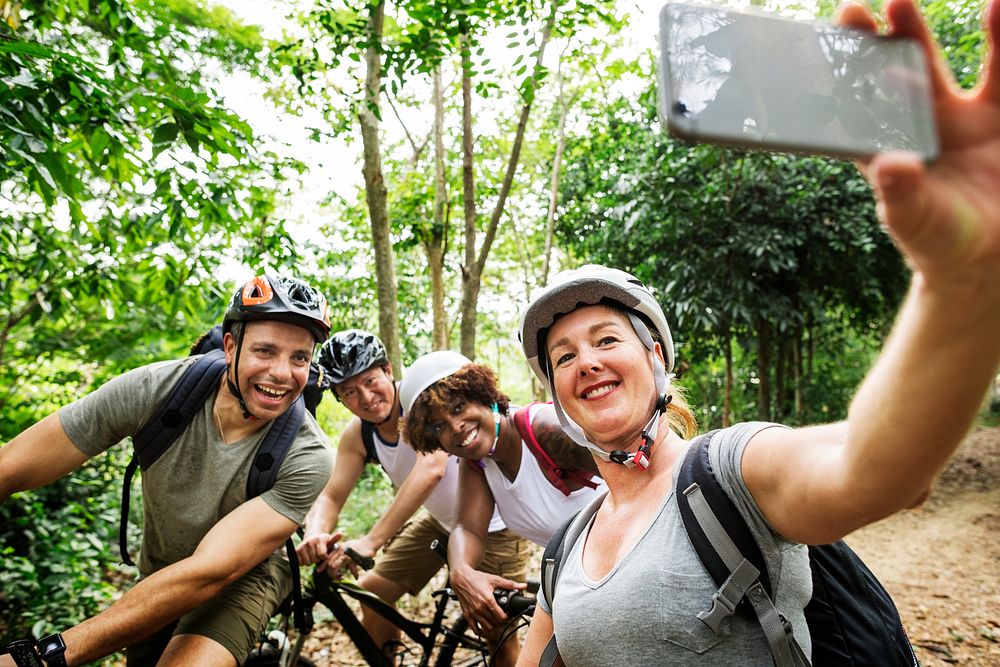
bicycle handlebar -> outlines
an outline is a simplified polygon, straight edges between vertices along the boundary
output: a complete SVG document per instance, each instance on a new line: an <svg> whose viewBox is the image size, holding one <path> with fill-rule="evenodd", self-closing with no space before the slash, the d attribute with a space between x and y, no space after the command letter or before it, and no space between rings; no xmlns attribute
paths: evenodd
<svg viewBox="0 0 1000 667"><path fill-rule="evenodd" d="M18 667L44 667L37 651L36 644L33 640L28 639L14 640L8 644L0 651L0 655L9 654Z"/></svg>
<svg viewBox="0 0 1000 667"><path fill-rule="evenodd" d="M345 554L350 558L360 567L365 570L371 570L375 564L374 558L362 555L350 547L344 547Z"/></svg>
<svg viewBox="0 0 1000 667"><path fill-rule="evenodd" d="M494 597L501 608L509 617L515 617L535 607L537 598L525 596L521 590L514 590L496 589L493 593Z"/></svg>

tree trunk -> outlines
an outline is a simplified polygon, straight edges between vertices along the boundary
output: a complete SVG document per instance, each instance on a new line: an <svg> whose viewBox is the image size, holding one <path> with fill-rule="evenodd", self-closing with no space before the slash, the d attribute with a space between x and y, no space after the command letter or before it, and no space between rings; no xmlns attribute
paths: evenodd
<svg viewBox="0 0 1000 667"><path fill-rule="evenodd" d="M444 303L445 292L444 283L444 258L446 253L448 224L445 218L447 195L445 172L445 150L443 140L444 102L440 66L433 75L434 117L433 133L435 173L434 221L430 237L424 243L431 274L433 333L432 346L434 350L448 349L448 326Z"/></svg>
<svg viewBox="0 0 1000 667"><path fill-rule="evenodd" d="M756 325L758 348L757 362L758 388L758 418L762 421L771 421L770 387L771 342L771 325L767 320L759 318Z"/></svg>
<svg viewBox="0 0 1000 667"><path fill-rule="evenodd" d="M803 360L802 350L803 342L802 329L800 326L796 331L792 346L794 383L794 415L797 423L800 423L803 415Z"/></svg>
<svg viewBox="0 0 1000 667"><path fill-rule="evenodd" d="M474 359L475 319L466 317L466 304L472 304L473 312L478 295L478 277L475 281L475 298L472 294L473 284L472 272L475 262L475 238L476 226L475 178L473 166L472 104L471 63L471 54L468 34L463 32L460 38L462 75L462 147L463 151L462 166L464 226L465 249L462 270L462 290L460 340L460 348L463 354ZM473 328L471 336L466 333L467 319ZM467 338L472 340L472 350L467 349Z"/></svg>
<svg viewBox="0 0 1000 667"><path fill-rule="evenodd" d="M366 52L366 65L367 69L364 104L359 113L359 119L363 143L363 171L365 182L366 198L371 224L375 261L379 317L379 334L386 347L390 361L398 373L401 369L401 351L399 331L396 280L393 249L390 234L386 189L382 169L379 129L379 106L381 79L381 45L385 5L384 0L380 0L372 6L368 24L369 43Z"/></svg>
<svg viewBox="0 0 1000 667"><path fill-rule="evenodd" d="M557 71L558 93L557 102L559 110L556 151L553 159L546 227L545 244L543 252L543 266L541 278L541 285L547 284L549 275L554 232L554 221L558 200L562 161L566 142L566 135L565 128L569 105L566 101L564 95L564 82L561 71L562 58L560 56L559 67Z"/></svg>
<svg viewBox="0 0 1000 667"><path fill-rule="evenodd" d="M776 350L774 380L775 386L774 417L780 421L784 419L786 415L787 385L786 380L787 366L786 362L788 353L787 335L783 334L778 334L776 342Z"/></svg>
<svg viewBox="0 0 1000 667"><path fill-rule="evenodd" d="M462 50L463 76L463 178L465 182L466 206L466 263L463 267L463 282L461 312L460 343L461 352L470 358L475 358L477 308L483 270L499 225L517 168L524 135L541 72L544 52L554 26L559 0L555 0L543 28L530 83L527 87L504 178L478 256L474 259L476 238L474 201L471 205L468 199L472 194L472 181L471 82L469 78L469 61L467 36L463 37Z"/></svg>
<svg viewBox="0 0 1000 667"><path fill-rule="evenodd" d="M724 340L725 380L724 385L724 394L722 414L722 428L726 428L731 424L732 412L733 371L732 339L731 330L727 330Z"/></svg>

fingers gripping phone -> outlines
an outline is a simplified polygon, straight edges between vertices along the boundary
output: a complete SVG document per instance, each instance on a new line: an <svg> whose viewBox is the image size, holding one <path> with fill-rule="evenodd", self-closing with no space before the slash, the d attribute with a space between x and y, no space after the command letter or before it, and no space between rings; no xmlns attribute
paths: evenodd
<svg viewBox="0 0 1000 667"><path fill-rule="evenodd" d="M912 150L931 161L937 154L938 148L927 65L919 44L912 40L879 36L826 24L798 22L767 15L737 12L714 7L669 3L660 12L659 98L661 118L671 133L686 139L744 147L858 158L893 149Z"/></svg>

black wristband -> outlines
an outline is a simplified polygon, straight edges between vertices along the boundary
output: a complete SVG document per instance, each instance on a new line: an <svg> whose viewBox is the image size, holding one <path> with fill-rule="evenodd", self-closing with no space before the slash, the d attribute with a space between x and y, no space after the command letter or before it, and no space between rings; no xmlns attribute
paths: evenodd
<svg viewBox="0 0 1000 667"><path fill-rule="evenodd" d="M67 663L65 659L66 646L63 639L59 633L54 633L40 639L37 645L39 654L48 667L67 667Z"/></svg>
<svg viewBox="0 0 1000 667"><path fill-rule="evenodd" d="M36 650L34 641L27 639L12 641L5 647L5 651L11 655L17 667L43 667Z"/></svg>

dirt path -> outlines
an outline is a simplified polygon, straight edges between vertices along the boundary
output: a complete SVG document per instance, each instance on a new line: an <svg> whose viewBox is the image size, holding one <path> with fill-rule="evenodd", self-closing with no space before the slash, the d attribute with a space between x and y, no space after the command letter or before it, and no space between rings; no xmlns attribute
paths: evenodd
<svg viewBox="0 0 1000 667"><path fill-rule="evenodd" d="M1000 428L979 429L969 437L946 468L930 500L923 507L897 515L857 532L847 539L893 595L923 667L957 664L979 667L1000 666Z"/></svg>
<svg viewBox="0 0 1000 667"><path fill-rule="evenodd" d="M978 429L967 439L944 471L930 500L921 508L899 514L853 534L847 540L892 593L923 667L941 667L955 664L972 667L1000 667L1000 427ZM320 624L307 642L307 653L319 666L363 665L345 637L334 624ZM408 611L418 613L420 604Z"/></svg>

